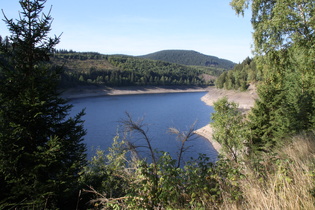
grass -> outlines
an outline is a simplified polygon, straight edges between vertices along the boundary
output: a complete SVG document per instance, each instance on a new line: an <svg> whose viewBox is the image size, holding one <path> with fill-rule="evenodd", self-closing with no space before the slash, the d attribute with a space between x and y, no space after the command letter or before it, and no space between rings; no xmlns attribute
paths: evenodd
<svg viewBox="0 0 315 210"><path fill-rule="evenodd" d="M315 158L315 141L314 136L308 135L299 135L301 136L294 137L289 145L284 147L276 153L273 158L267 157L263 157L260 163L262 167L258 170L254 170L255 167L249 167L245 165L241 168L245 178L240 179L238 184L242 193L242 198L239 202L231 201L230 195L223 195L223 202L220 209L249 209L280 210L284 209L288 210L311 209L315 209L314 205L315 201L312 191L314 190L314 178L315 172L314 168Z"/></svg>

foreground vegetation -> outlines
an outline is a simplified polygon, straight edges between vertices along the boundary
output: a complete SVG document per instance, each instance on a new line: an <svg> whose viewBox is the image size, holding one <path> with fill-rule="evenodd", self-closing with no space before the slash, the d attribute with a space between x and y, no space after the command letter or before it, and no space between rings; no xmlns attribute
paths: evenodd
<svg viewBox="0 0 315 210"><path fill-rule="evenodd" d="M178 159L172 159L168 153L153 153L156 161L148 162L135 157L128 159L126 142L115 140L113 146L108 154L98 150L96 155L85 169L81 181L89 185L82 190L89 199L88 205L98 209L106 208L111 209L119 208L124 209L194 209L198 208L217 209L313 209L315 200L314 195L314 184L315 138L314 134L304 134L286 140L287 145L281 149L274 150L267 154L263 155L239 158L238 163L223 156L214 164L206 157L202 155L197 159L185 163L182 167L178 167Z"/></svg>
<svg viewBox="0 0 315 210"><path fill-rule="evenodd" d="M41 12L44 8L44 1L26 1L20 1L21 9L20 19L14 21L5 16L5 21L12 36L0 43L0 180L1 189L0 194L0 209L38 209L47 208L56 209L60 207L72 209L78 189L77 185L80 171L86 163L86 145L82 142L85 132L81 118L84 113L83 111L72 117L67 116L72 106L59 96L57 91L61 68L54 66L48 65L49 53L59 41L58 37L50 38L46 37L50 30L50 23L52 19L49 14L41 16Z"/></svg>
<svg viewBox="0 0 315 210"><path fill-rule="evenodd" d="M179 145L178 157L172 157L168 154L154 149L143 122L135 122L129 114L122 123L125 129L123 135L117 136L108 152L100 151L87 163L83 138L85 133L82 119L83 111L74 117L68 117L70 105L58 95L58 83L63 75L57 61L67 54L53 54L55 45L59 42L59 37L48 38L52 19L49 14L42 16L45 0L20 0L22 11L18 20L14 21L5 17L5 21L12 35L0 42L0 181L2 189L0 193L0 209L193 209L313 209L315 201L315 164L315 117L314 40L314 6L312 2L294 0L261 2L232 0L231 4L237 13L242 14L247 6L252 5L255 48L254 64L249 60L240 65L255 67L261 76L258 89L259 98L256 102L255 107L246 114L239 112L238 105L223 98L214 104L215 113L211 116L211 125L213 129L213 138L222 145L219 160L215 163L202 154L196 159L184 162L183 157L187 149L186 144L194 135L194 128L182 132L171 128L172 133L176 134ZM138 63L134 58L123 56L103 57L98 54L83 54L73 53L75 62L65 67L71 70L71 65L77 63L84 67L81 56L94 56L96 66L103 62L109 68L113 68L111 73L98 71L94 80L94 69L80 73L78 80L82 77L82 82L130 82L138 82L142 85L152 77L152 82L170 82L181 81L188 84L197 79L202 70L196 74L188 67L157 61L142 60ZM228 88L246 87L246 72L238 77L244 81L232 83L234 76L240 74L235 71L227 74L227 83L221 83ZM132 132L144 140L144 144L140 145L126 134ZM138 148L145 148L150 156L142 159L138 154ZM149 66L153 68L150 73L142 71ZM137 69L138 74L132 74L131 67ZM115 71L118 76L110 76ZM84 77L85 72L90 78Z"/></svg>

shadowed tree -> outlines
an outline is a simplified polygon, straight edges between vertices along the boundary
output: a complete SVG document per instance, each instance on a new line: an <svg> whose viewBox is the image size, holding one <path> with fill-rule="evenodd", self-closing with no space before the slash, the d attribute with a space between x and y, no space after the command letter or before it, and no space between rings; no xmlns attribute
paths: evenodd
<svg viewBox="0 0 315 210"><path fill-rule="evenodd" d="M21 0L20 5L22 9L17 20L9 19L4 14L4 20L11 34L8 43L1 43L0 54L0 177L1 184L0 201L0 208L33 208L37 209L52 208L74 208L71 205L72 197L76 196L78 173L85 164L85 152L86 148L82 141L85 134L81 118L83 111L74 117L67 117L72 106L58 94L57 89L61 69L50 65L48 61L54 47L59 41L59 37L49 38L48 35L51 29L52 19L49 12L45 15L43 11L46 0Z"/></svg>

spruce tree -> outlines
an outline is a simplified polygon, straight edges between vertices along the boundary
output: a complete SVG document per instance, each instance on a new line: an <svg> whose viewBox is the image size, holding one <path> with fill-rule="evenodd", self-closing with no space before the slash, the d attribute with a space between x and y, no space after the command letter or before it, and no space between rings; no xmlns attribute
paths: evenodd
<svg viewBox="0 0 315 210"><path fill-rule="evenodd" d="M37 209L50 208L71 208L71 197L76 196L78 173L85 164L86 158L86 146L82 143L85 132L81 118L83 111L74 117L69 117L68 113L72 107L60 95L57 90L61 69L50 64L49 57L55 46L59 41L59 37L48 37L51 27L52 19L49 13L44 15L43 11L46 0L21 0L20 5L22 9L18 20L9 19L4 15L4 20L11 34L7 43L2 42L0 48L0 154L0 179L1 183L0 200L0 208L33 208Z"/></svg>

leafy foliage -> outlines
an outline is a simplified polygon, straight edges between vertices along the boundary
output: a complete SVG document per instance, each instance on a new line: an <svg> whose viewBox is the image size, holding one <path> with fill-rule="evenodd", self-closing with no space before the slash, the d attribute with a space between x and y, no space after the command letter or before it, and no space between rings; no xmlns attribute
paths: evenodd
<svg viewBox="0 0 315 210"><path fill-rule="evenodd" d="M267 147L274 146L280 143L285 136L314 128L315 105L314 90L314 55L315 49L313 44L315 40L314 31L314 3L310 1L289 0L284 2L279 0L273 1L241 1L235 0L231 3L238 14L242 14L250 4L252 12L252 23L254 30L254 39L256 56L255 61L258 69L263 75L263 80L258 88L259 98L254 108L250 117L251 121L251 127L254 135L254 142Z"/></svg>
<svg viewBox="0 0 315 210"><path fill-rule="evenodd" d="M0 178L2 190L0 194L1 208L72 208L74 203L72 203L77 190L77 182L81 168L85 163L85 146L82 142L82 138L85 134L81 117L83 112L72 118L66 118L71 107L57 92L60 69L54 66L48 65L49 55L53 48L59 41L59 37L48 38L52 18L49 13L45 16L42 12L44 8L45 0L24 0L20 2L22 10L20 17L16 22L5 17L5 22L12 35L2 42L0 48L0 125Z"/></svg>
<svg viewBox="0 0 315 210"><path fill-rule="evenodd" d="M238 105L233 102L228 102L227 98L223 98L214 103L214 107L215 113L212 114L212 121L211 125L213 128L213 136L214 140L218 141L222 146L222 151L226 157L230 157L233 161L237 162L239 158L242 154L244 149L244 145L248 139L247 128L242 113L238 109Z"/></svg>
<svg viewBox="0 0 315 210"><path fill-rule="evenodd" d="M187 162L180 167L179 163L181 159L173 159L168 153L155 151L150 145L150 140L146 134L144 126L141 122L134 122L128 114L128 118L124 122L128 132L138 132L146 141L146 146L133 144L126 139L121 140L117 137L114 142L107 155L100 151L97 152L97 156L93 158L90 164L85 169L82 178L82 182L90 187L85 191L94 198L91 202L94 206L112 208L134 208L138 209L171 208L195 208L213 204L219 195L215 179L209 178L214 172L214 166L205 155L200 155L198 159ZM142 159L136 155L136 151L139 146L147 148L150 154L150 159ZM182 133L184 144L191 136L190 132L186 134Z"/></svg>
<svg viewBox="0 0 315 210"><path fill-rule="evenodd" d="M87 185L85 192L82 196L83 202L88 197L90 207L97 209L107 208L112 209L155 209L159 208L166 209L196 209L200 208L213 209L245 209L262 208L267 205L271 208L280 209L290 205L294 209L305 208L312 209L314 205L314 198L310 192L314 189L314 135L305 135L288 139L286 146L280 150L271 150L268 155L260 153L249 157L240 155L242 150L238 150L237 162L229 154L221 155L218 161L213 165L205 155L200 154L199 158L184 163L180 168L177 160L172 158L168 153L158 152L153 149L155 160L141 159L131 154L140 145L130 145L127 140L116 137L107 155L102 151L97 151L97 154L83 172L81 182ZM232 103L229 108L223 99L221 103L225 109L230 110L226 116L238 116ZM132 127L141 132L145 130L141 125L128 118L128 130ZM238 136L235 132L231 137L231 141Z"/></svg>

